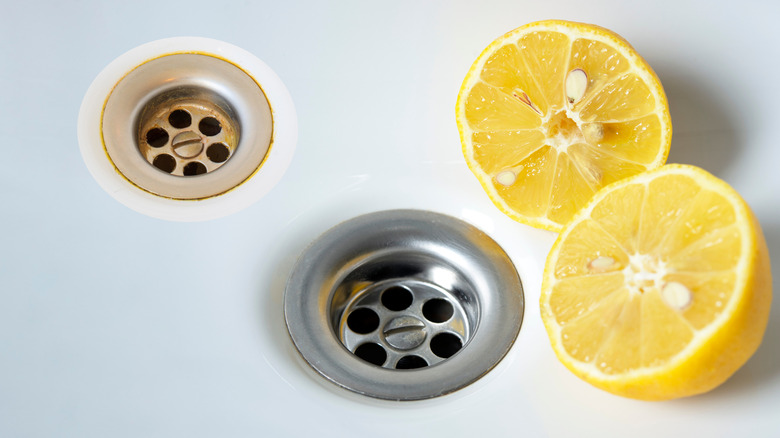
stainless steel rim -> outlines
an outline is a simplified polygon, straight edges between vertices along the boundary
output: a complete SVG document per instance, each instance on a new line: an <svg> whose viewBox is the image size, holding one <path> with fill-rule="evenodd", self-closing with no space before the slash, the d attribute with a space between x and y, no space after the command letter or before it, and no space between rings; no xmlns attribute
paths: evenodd
<svg viewBox="0 0 780 438"><path fill-rule="evenodd" d="M106 151L117 170L131 183L153 194L174 199L203 199L224 193L238 186L258 170L271 146L273 123L270 105L259 85L238 66L219 58L204 54L182 53L163 56L139 65L118 82L107 99L101 121L101 130ZM177 111L186 112L190 118L190 123L178 125L170 120ZM149 134L155 128L165 132L165 140L155 144ZM220 127L213 135L201 125L207 121Z"/></svg>
<svg viewBox="0 0 780 438"><path fill-rule="evenodd" d="M414 400L430 398L453 392L479 379L503 358L515 340L522 323L524 300L521 282L511 260L495 241L473 226L449 216L417 210L393 210L360 216L336 226L315 240L300 257L287 283L284 308L287 327L294 344L307 363L328 380L351 391L377 398L393 400ZM424 306L435 299L450 304L440 315L427 314ZM450 342L444 351L434 345L437 338ZM401 295L385 302L385 295L392 292ZM370 345L361 355L360 346Z"/></svg>

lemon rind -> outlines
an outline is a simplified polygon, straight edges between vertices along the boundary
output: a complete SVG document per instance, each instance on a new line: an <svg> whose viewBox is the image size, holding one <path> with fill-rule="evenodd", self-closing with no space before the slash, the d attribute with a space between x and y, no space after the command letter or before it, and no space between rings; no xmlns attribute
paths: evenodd
<svg viewBox="0 0 780 438"><path fill-rule="evenodd" d="M730 366L734 369L722 378L701 387L683 390L679 393L652 392L646 396L642 396L637 388L642 381L649 382L668 375L675 370L679 370L701 353L704 348L720 334L727 336L723 331L729 321L734 318L739 306L745 302L745 294L752 290L750 286L752 268L763 262L768 262L765 244L763 250L759 247L761 231L747 204L728 184L698 167L678 164L669 164L660 168L632 176L604 187L581 209L577 212L558 237L548 256L543 276L540 302L543 318L553 349L561 362L570 370L587 381L603 389L636 398L656 400L692 395L711 389L724 381L750 357L760 343L760 338L742 360ZM741 257L734 269L736 275L733 294L720 314L707 326L695 332L693 338L684 349L660 365L652 367L641 367L624 373L614 374L605 374L593 363L585 363L573 358L565 352L561 336L561 328L555 321L549 305L550 294L555 282L553 265L564 242L575 225L589 217L593 209L610 193L619 188L634 184L646 184L660 176L675 173L690 176L704 189L713 191L725 197L734 206L736 217L735 223L743 237L741 244ZM759 282L768 283L767 287L771 288L771 279L758 279ZM769 310L767 304L766 315L761 315L765 326ZM766 253L766 260L762 261L762 253ZM767 293L771 302L771 290Z"/></svg>

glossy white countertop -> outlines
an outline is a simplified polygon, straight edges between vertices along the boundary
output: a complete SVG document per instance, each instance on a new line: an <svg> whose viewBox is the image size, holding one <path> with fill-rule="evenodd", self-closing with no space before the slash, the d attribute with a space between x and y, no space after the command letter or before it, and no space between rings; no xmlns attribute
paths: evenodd
<svg viewBox="0 0 780 438"><path fill-rule="evenodd" d="M4 161L0 175L0 437L339 436L374 437L421 436L779 436L780 425L780 305L776 299L763 344L754 357L723 386L707 394L677 401L650 403L620 398L591 387L567 371L554 356L541 322L538 301L543 262L556 235L513 222L494 207L464 164L454 118L455 101L463 77L482 49L496 37L527 22L555 18L596 23L620 33L652 65L666 89L675 128L669 161L698 165L731 183L753 207L766 234L777 279L780 256L780 148L778 142L780 4L775 2L615 1L397 1L393 2L239 1L28 2L0 0L0 128ZM506 249L517 267L525 287L526 309L522 330L510 353L493 372L467 389L432 401L405 403L379 402L352 395L312 374L300 361L286 333L282 312L283 285L297 256L319 233L357 214L392 208L421 208L454 215L481 228ZM82 97L98 72L120 54L147 41L182 35L211 37L243 47L270 65L289 88L298 113L299 139L293 162L277 186L259 202L227 218L198 223L168 222L143 216L114 201L91 177L79 154L75 125Z"/></svg>

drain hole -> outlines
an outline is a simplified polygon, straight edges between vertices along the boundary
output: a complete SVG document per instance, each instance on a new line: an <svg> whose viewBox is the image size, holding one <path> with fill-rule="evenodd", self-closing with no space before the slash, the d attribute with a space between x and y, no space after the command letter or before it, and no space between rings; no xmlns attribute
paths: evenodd
<svg viewBox="0 0 780 438"><path fill-rule="evenodd" d="M409 290L403 287L397 286L386 289L382 294L381 301L384 306L390 310L395 311L400 311L406 309L412 304L413 296Z"/></svg>
<svg viewBox="0 0 780 438"><path fill-rule="evenodd" d="M449 358L459 351L463 347L460 338L450 333L441 333L431 338L430 345L431 350L436 356L444 358Z"/></svg>
<svg viewBox="0 0 780 438"><path fill-rule="evenodd" d="M171 173L176 167L176 160L171 155L165 154L161 154L154 158L153 165L159 169L167 173Z"/></svg>
<svg viewBox="0 0 780 438"><path fill-rule="evenodd" d="M395 369L413 369L422 368L428 366L428 363L422 358L415 355L411 355L402 357L397 363Z"/></svg>
<svg viewBox="0 0 780 438"><path fill-rule="evenodd" d="M387 359L387 354L383 347L375 343L367 343L359 346L354 352L356 356L368 362L381 367Z"/></svg>
<svg viewBox="0 0 780 438"><path fill-rule="evenodd" d="M428 301L424 304L422 309L424 317L428 320L435 323L442 323L448 321L453 316L454 312L452 304L444 299L436 298Z"/></svg>
<svg viewBox="0 0 780 438"><path fill-rule="evenodd" d="M165 130L161 128L153 128L147 132L146 137L146 141L149 146L157 148L164 146L168 142L169 136Z"/></svg>
<svg viewBox="0 0 780 438"><path fill-rule="evenodd" d="M168 120L171 125L175 128L181 129L186 128L190 126L192 121L191 115L185 110L178 109L172 112L169 116Z"/></svg>
<svg viewBox="0 0 780 438"><path fill-rule="evenodd" d="M379 317L374 311L368 308L360 308L351 312L347 320L348 327L354 332L360 334L367 334L377 329L379 325Z"/></svg>
<svg viewBox="0 0 780 438"><path fill-rule="evenodd" d="M220 123L216 118L210 117L205 117L200 121L199 125L199 129L204 135L209 136L214 136L221 132L221 127Z"/></svg>
<svg viewBox="0 0 780 438"><path fill-rule="evenodd" d="M183 169L183 175L188 176L192 176L206 173L207 169L202 163L198 162L189 162Z"/></svg>
<svg viewBox="0 0 780 438"><path fill-rule="evenodd" d="M225 144L221 143L216 143L209 146L207 150L207 155L210 160L215 163L221 163L227 160L230 152L228 148Z"/></svg>

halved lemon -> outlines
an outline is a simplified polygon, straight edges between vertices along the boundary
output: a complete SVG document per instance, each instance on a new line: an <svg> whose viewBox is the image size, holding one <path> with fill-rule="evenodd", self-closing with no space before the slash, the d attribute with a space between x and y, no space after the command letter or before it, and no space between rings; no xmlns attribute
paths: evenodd
<svg viewBox="0 0 780 438"><path fill-rule="evenodd" d="M554 350L564 365L587 382L618 395L647 400L662 400L703 393L719 385L743 365L759 346L767 324L771 301L771 274L768 250L759 225L746 203L730 186L700 168L683 165L669 165L605 186L562 230L547 259L542 285L541 314Z"/></svg>
<svg viewBox="0 0 780 438"><path fill-rule="evenodd" d="M557 231L604 185L662 165L667 158L672 129L667 100L659 80L650 67L624 39L609 30L592 25L561 21L542 21L523 26L500 37L487 47L471 67L460 90L456 107L456 116L464 155L467 163L497 207L516 220L537 227Z"/></svg>

